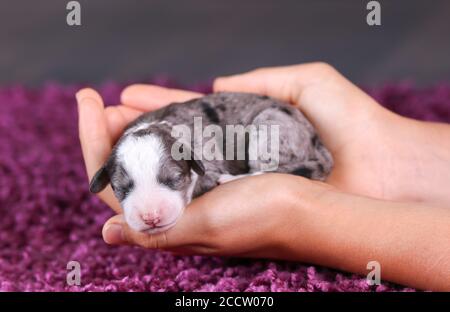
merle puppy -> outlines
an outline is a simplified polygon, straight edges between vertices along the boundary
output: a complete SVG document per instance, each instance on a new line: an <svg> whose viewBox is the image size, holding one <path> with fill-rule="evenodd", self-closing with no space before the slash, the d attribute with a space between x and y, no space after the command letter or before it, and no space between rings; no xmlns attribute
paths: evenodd
<svg viewBox="0 0 450 312"><path fill-rule="evenodd" d="M115 195L122 205L126 222L135 230L151 233L164 231L174 225L184 209L192 199L206 192L219 184L244 176L257 174L267 171L268 163L273 163L273 159L260 157L261 147L258 133L247 131L243 137L231 139L226 127L231 125L245 127L270 127L276 125L278 129L276 163L275 172L294 174L317 180L325 180L334 165L331 155L321 142L314 128L299 110L287 104L266 96L243 93L226 93L212 94L182 103L174 103L156 111L145 113L129 125L114 147L110 156L106 162L97 172L90 183L90 192L97 193L101 191L110 183ZM212 124L224 134L215 138L219 147L215 155L220 156L209 160L195 153L195 145L202 144L212 138L205 138L201 131ZM183 141L174 136L174 128L181 125L192 131L192 137ZM194 129L194 117L201 117L202 126L199 132ZM188 156L181 159L174 157L174 150ZM269 134L266 141L268 146L274 139ZM239 151L244 151L244 157L239 157ZM230 160L229 155L236 156Z"/></svg>

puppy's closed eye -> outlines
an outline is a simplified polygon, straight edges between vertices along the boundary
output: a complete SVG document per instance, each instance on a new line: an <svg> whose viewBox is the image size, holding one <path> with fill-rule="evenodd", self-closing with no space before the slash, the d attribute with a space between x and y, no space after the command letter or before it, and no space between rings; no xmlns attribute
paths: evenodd
<svg viewBox="0 0 450 312"><path fill-rule="evenodd" d="M158 182L168 187L173 190L176 190L181 187L183 183L185 178L183 174L181 173L173 173L175 174L160 176L158 178Z"/></svg>
<svg viewBox="0 0 450 312"><path fill-rule="evenodd" d="M134 182L129 176L125 169L124 169L122 165L120 165L116 167L112 176L111 182L111 186L117 198L121 201L125 199L130 193L133 190L134 186Z"/></svg>
<svg viewBox="0 0 450 312"><path fill-rule="evenodd" d="M129 181L125 184L119 186L122 192L126 195L132 190L134 186L134 182L130 180L131 181Z"/></svg>
<svg viewBox="0 0 450 312"><path fill-rule="evenodd" d="M124 200L131 192L133 190L134 186L134 182L131 180L127 181L124 181L118 184L116 183L111 183L111 186L115 194L120 201Z"/></svg>

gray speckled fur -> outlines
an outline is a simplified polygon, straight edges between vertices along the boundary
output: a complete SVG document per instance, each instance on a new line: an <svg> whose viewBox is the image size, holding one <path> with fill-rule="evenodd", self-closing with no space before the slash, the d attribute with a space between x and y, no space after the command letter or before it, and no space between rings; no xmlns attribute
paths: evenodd
<svg viewBox="0 0 450 312"><path fill-rule="evenodd" d="M210 124L217 124L221 126L225 135L225 125L241 125L246 126L250 124L261 125L279 124L280 128L280 139L279 143L280 151L279 165L276 172L297 174L316 180L324 180L329 174L334 164L331 155L321 142L314 128L299 110L290 105L266 96L244 93L234 93L224 92L209 95L182 103L175 103L153 112L146 113L128 126L132 127L144 122L160 121L164 120L172 125L183 124L193 128L194 117L202 117L203 128ZM208 161L203 158L202 162L206 170L206 175L199 177L194 192L194 197L206 192L217 185L217 180L221 174L228 174L235 175L251 173L260 171L261 161L235 161L220 160Z"/></svg>

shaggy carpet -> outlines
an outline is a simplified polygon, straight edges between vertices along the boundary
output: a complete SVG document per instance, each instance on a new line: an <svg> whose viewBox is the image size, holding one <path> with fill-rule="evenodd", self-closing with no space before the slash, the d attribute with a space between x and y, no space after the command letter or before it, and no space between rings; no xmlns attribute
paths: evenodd
<svg viewBox="0 0 450 312"><path fill-rule="evenodd" d="M368 286L364 277L300 263L262 260L246 260L229 258L194 256L184 257L172 255L166 252L143 250L135 247L112 247L105 244L101 237L101 226L113 212L88 192L88 185L77 135L77 118L74 94L81 86L63 86L56 84L47 84L39 89L29 89L19 86L4 87L0 89L0 291L394 291L413 290L385 282L380 286ZM441 85L419 90L408 84L396 85L366 90L388 108L401 114L419 119L450 122L450 85ZM81 286L70 286L66 285L67 263L73 259L81 264ZM108 103L117 103L122 86L115 83L106 83L98 88ZM172 81L161 79L150 82L166 86L175 86ZM199 91L209 92L209 86L190 87Z"/></svg>

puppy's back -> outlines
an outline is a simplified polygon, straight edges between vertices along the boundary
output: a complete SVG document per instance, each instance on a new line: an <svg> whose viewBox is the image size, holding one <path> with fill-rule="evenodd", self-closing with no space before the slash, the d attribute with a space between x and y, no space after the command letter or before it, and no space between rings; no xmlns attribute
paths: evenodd
<svg viewBox="0 0 450 312"><path fill-rule="evenodd" d="M284 110L290 114L298 114L301 122L306 124L310 124L295 108L282 102L266 96L247 93L223 92L208 95L185 102L179 103L173 103L157 110L143 114L128 127L131 127L137 124L155 121L166 121L172 125L183 124L188 126L192 126L194 121L194 117L202 117L203 127L212 124L217 124L221 126L228 125L241 125L245 126L252 123L254 117L264 110L270 108L276 108Z"/></svg>

